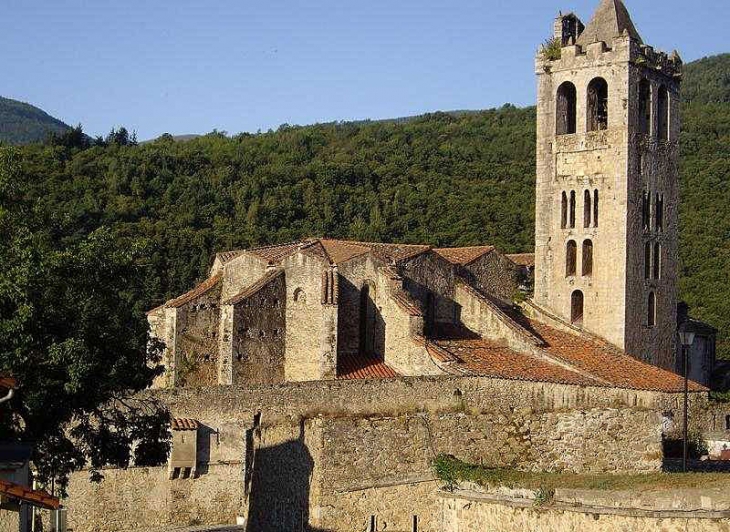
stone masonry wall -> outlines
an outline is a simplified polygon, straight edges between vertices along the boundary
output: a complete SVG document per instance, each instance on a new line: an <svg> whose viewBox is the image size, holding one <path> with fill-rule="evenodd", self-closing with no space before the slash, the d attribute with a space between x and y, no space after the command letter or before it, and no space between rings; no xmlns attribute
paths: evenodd
<svg viewBox="0 0 730 532"><path fill-rule="evenodd" d="M221 289L220 285L177 309L176 338L175 346L176 382L178 386L198 386L215 385L218 381L218 337L220 313L220 297Z"/></svg>
<svg viewBox="0 0 730 532"><path fill-rule="evenodd" d="M510 303L518 290L518 284L519 268L505 256L495 250L484 255L463 268L463 274L468 283L482 291L506 303Z"/></svg>
<svg viewBox="0 0 730 532"><path fill-rule="evenodd" d="M284 381L284 353L286 292L284 275L279 275L259 291L235 305L233 315L233 347L232 354L233 384L262 384L279 383Z"/></svg>
<svg viewBox="0 0 730 532"><path fill-rule="evenodd" d="M656 531L669 532L726 532L730 526L727 518L702 517L702 512L677 512L641 511L607 512L605 508L591 508L566 510L565 508L539 508L502 501L463 495L443 493L440 497L439 526L438 530L442 532L476 532L497 530L501 532L626 532L652 532Z"/></svg>

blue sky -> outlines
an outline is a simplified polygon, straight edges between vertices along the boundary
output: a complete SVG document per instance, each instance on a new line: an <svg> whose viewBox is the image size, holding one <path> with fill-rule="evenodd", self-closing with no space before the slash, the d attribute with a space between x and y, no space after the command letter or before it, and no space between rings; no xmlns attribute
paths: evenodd
<svg viewBox="0 0 730 532"><path fill-rule="evenodd" d="M142 140L164 133L205 133L215 128L232 133L271 129L283 123L300 124L338 120L397 117L439 110L490 108L507 102L532 106L536 95L532 61L538 45L551 34L552 21L559 10L577 12L586 24L599 0L517 0L510 2L490 0L215 0L129 0L124 2L101 0L6 0L0 23L1 62L0 95L32 103L70 124L82 123L89 134L102 134L121 124L136 131ZM686 61L730 50L727 22L730 18L730 3L726 0L626 0L626 4L644 41L664 50L678 49Z"/></svg>

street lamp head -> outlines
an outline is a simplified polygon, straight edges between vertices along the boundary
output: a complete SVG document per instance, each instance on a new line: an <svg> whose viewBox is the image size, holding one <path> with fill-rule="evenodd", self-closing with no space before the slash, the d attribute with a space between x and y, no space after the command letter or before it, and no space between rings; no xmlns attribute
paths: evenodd
<svg viewBox="0 0 730 532"><path fill-rule="evenodd" d="M680 324L678 331L681 344L685 347L691 347L694 341L695 333L692 329L690 325L689 321L685 321Z"/></svg>

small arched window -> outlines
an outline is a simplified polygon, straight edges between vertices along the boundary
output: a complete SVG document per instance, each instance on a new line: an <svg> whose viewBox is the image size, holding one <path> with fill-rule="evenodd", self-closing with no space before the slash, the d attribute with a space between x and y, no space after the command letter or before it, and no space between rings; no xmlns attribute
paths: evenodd
<svg viewBox="0 0 730 532"><path fill-rule="evenodd" d="M640 134L649 135L651 131L651 85L649 81L645 79L642 79L639 85L639 91L638 126Z"/></svg>
<svg viewBox="0 0 730 532"><path fill-rule="evenodd" d="M569 228L575 228L576 218L576 195L575 191L570 191L570 201L569 224Z"/></svg>
<svg viewBox="0 0 730 532"><path fill-rule="evenodd" d="M583 241L582 250L582 276L592 276L593 270L593 246L592 241L590 239Z"/></svg>
<svg viewBox="0 0 730 532"><path fill-rule="evenodd" d="M594 190L593 211L594 209L593 223L594 227L598 228L599 214L599 193L597 189Z"/></svg>
<svg viewBox="0 0 730 532"><path fill-rule="evenodd" d="M647 242L644 249L644 274L646 280L650 279L651 273L651 243Z"/></svg>
<svg viewBox="0 0 730 532"><path fill-rule="evenodd" d="M577 260L577 245L575 241L569 240L566 246L566 277L576 276Z"/></svg>
<svg viewBox="0 0 730 532"><path fill-rule="evenodd" d="M568 204L567 193L563 190L561 201L561 228L564 229L567 227L567 220Z"/></svg>
<svg viewBox="0 0 730 532"><path fill-rule="evenodd" d="M649 192L644 192L642 196L642 223L644 231L648 231L650 227L650 218L651 196Z"/></svg>
<svg viewBox="0 0 730 532"><path fill-rule="evenodd" d="M576 104L577 102L576 89L573 83L566 81L558 87L556 106L556 135L572 134L576 133Z"/></svg>
<svg viewBox="0 0 730 532"><path fill-rule="evenodd" d="M661 279L661 246L658 242L654 244L653 265L653 278L658 280Z"/></svg>
<svg viewBox="0 0 730 532"><path fill-rule="evenodd" d="M592 200L591 193L588 189L584 193L584 228L588 228L591 226L592 206Z"/></svg>
<svg viewBox="0 0 730 532"><path fill-rule="evenodd" d="M657 103L657 117L658 139L661 141L665 141L669 139L669 96L667 88L663 85L659 87Z"/></svg>
<svg viewBox="0 0 730 532"><path fill-rule="evenodd" d="M608 83L602 78L595 78L588 84L587 105L587 131L595 131L606 130L608 127Z"/></svg>
<svg viewBox="0 0 730 532"><path fill-rule="evenodd" d="M655 203L655 226L657 232L661 232L663 229L664 214L663 210L663 196L657 193Z"/></svg>
<svg viewBox="0 0 730 532"><path fill-rule="evenodd" d="M571 298L571 323L575 325L582 325L583 321L584 309L584 297L581 291L577 290L572 293Z"/></svg>
<svg viewBox="0 0 730 532"><path fill-rule="evenodd" d="M301 304L305 304L306 302L306 295L302 288L296 288L293 294L293 301Z"/></svg>
<svg viewBox="0 0 730 532"><path fill-rule="evenodd" d="M656 297L654 292L650 292L648 297L647 314L647 323L648 327L655 327L656 323Z"/></svg>

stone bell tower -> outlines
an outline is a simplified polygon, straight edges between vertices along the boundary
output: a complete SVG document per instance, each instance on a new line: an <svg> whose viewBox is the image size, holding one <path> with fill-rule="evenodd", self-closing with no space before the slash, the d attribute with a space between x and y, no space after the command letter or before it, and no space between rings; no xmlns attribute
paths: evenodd
<svg viewBox="0 0 730 532"><path fill-rule="evenodd" d="M574 14L558 16L554 28L554 39L539 51L535 67L538 79L535 303L574 325L603 338L637 358L673 370L675 353L678 253L678 157L681 62L676 52L668 56L644 44L621 0L602 0L590 23L585 27Z"/></svg>

